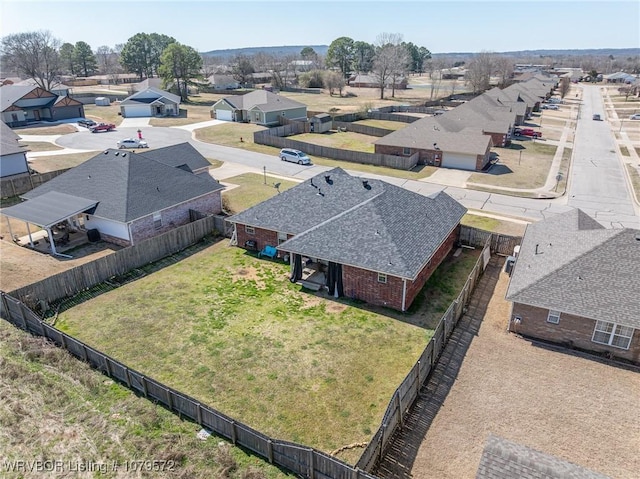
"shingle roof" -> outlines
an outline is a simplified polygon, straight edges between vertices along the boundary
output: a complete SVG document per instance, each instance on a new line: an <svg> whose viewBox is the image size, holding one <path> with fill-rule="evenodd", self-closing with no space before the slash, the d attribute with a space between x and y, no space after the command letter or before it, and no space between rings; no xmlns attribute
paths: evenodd
<svg viewBox="0 0 640 479"><path fill-rule="evenodd" d="M38 87L34 85L4 85L0 87L0 111L3 111L11 106L21 98L29 93Z"/></svg>
<svg viewBox="0 0 640 479"><path fill-rule="evenodd" d="M228 96L219 101L224 101L239 110L249 110L256 107L265 112L286 110L306 107L306 105L286 97L263 90L258 90L242 95Z"/></svg>
<svg viewBox="0 0 640 479"><path fill-rule="evenodd" d="M146 98L153 98L152 101L156 99L165 98L169 100L173 103L180 104L181 99L178 95L152 87L149 87L145 89L135 93L124 99L121 103L130 103L134 101L144 103L150 103ZM150 92L152 95L148 96Z"/></svg>
<svg viewBox="0 0 640 479"><path fill-rule="evenodd" d="M609 479L607 476L597 473L556 457L498 437L490 435L486 443L475 479L605 479Z"/></svg>
<svg viewBox="0 0 640 479"><path fill-rule="evenodd" d="M25 153L26 151L24 147L19 145L18 142L19 136L12 130L2 121L0 121L0 155L3 156L9 155L17 153Z"/></svg>
<svg viewBox="0 0 640 479"><path fill-rule="evenodd" d="M365 188L362 178L353 177L339 167L313 178L266 201L230 218L231 222L297 235L278 247L283 250L405 278L413 279L460 221L467 209L443 192L427 197L379 180L365 180L369 188Z"/></svg>
<svg viewBox="0 0 640 479"><path fill-rule="evenodd" d="M521 247L508 287L506 298L511 301L559 311L596 320L612 320L621 325L640 329L640 256L640 230L626 229L606 229L579 209L566 213L528 226Z"/></svg>
<svg viewBox="0 0 640 479"><path fill-rule="evenodd" d="M440 120L443 115L436 117L426 117L416 121L375 141L375 145L385 145L420 149L433 150L435 143L439 149L445 152L453 152L478 155L485 155L491 140L489 136L476 129L470 129L463 132L446 130Z"/></svg>
<svg viewBox="0 0 640 479"><path fill-rule="evenodd" d="M143 152L138 154L172 167L179 167L186 164L192 172L200 169L209 167L210 163L188 142L182 143L158 149Z"/></svg>
<svg viewBox="0 0 640 479"><path fill-rule="evenodd" d="M56 191L84 198L99 200L95 213L96 216L125 223L223 188L220 184L208 175L196 175L151 159L149 153L139 154L111 149L101 153L72 169L23 195L27 199L35 198L49 191Z"/></svg>
<svg viewBox="0 0 640 479"><path fill-rule="evenodd" d="M483 132L494 133L502 133L507 134L515 121L515 113L511 111L509 107L496 106L495 102L489 97L481 95L437 117L438 122L442 125L449 131L459 131L466 129L473 128Z"/></svg>

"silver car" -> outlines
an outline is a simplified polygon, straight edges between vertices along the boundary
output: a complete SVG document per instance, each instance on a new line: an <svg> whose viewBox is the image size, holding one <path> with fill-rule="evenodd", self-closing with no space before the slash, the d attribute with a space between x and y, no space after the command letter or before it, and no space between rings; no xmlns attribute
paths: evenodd
<svg viewBox="0 0 640 479"><path fill-rule="evenodd" d="M312 165L310 158L306 154L299 150L287 148L285 148L280 151L280 159L283 161L288 161L296 163L300 165Z"/></svg>
<svg viewBox="0 0 640 479"><path fill-rule="evenodd" d="M127 138L117 142L117 146L119 149L126 148L148 148L148 143L144 140L133 138Z"/></svg>

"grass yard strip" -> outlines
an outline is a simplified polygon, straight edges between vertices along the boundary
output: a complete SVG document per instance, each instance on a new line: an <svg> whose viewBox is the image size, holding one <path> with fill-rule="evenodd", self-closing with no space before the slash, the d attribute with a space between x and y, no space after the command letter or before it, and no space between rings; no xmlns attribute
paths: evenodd
<svg viewBox="0 0 640 479"><path fill-rule="evenodd" d="M223 191L223 200L226 212L233 214L238 213L248 208L266 200L278 194L278 190L281 192L299 184L295 182L286 180L276 177L267 176L267 184L264 183L265 177L262 175L251 173L247 173L223 180L225 184L237 185L234 187ZM278 189L274 187L278 184Z"/></svg>
<svg viewBox="0 0 640 479"><path fill-rule="evenodd" d="M59 124L57 125L41 127L43 126L34 126L16 127L12 128L19 136L28 135L62 135L77 132L77 129L73 125L67 124Z"/></svg>
<svg viewBox="0 0 640 479"><path fill-rule="evenodd" d="M93 120L97 122L111 123L117 126L121 124L123 119L121 115L120 105L117 101L107 106L97 106L93 104L84 104L85 117Z"/></svg>
<svg viewBox="0 0 640 479"><path fill-rule="evenodd" d="M213 435L204 442L195 436L201 427L194 423L182 420L162 407L136 395L45 340L22 331L0 319L0 363L2 367L0 378L0 394L3 399L0 408L0 435L4 464L27 458L47 458L62 462L67 473L72 465L105 464L105 474L99 473L100 478L124 477L125 461L172 461L173 466L159 474L167 478L209 478L231 465L228 479L241 479L251 472L254 479L283 479L290 476L258 457L249 455L239 448L232 446ZM111 469L114 461L121 465L119 473ZM33 478L43 474L35 472L20 477Z"/></svg>
<svg viewBox="0 0 640 479"><path fill-rule="evenodd" d="M570 165L571 160L573 151L571 148L564 148L562 153L562 157L560 166L558 172L562 175L562 179L559 181L553 191L562 192L566 191Z"/></svg>
<svg viewBox="0 0 640 479"><path fill-rule="evenodd" d="M403 128L409 124L404 122L398 121L384 120L368 119L355 121L354 124L369 126L391 130L398 130Z"/></svg>
<svg viewBox="0 0 640 479"><path fill-rule="evenodd" d="M32 152L51 151L60 150L64 148L58 146L53 143L49 142L31 142L19 141L19 145L23 147L28 151Z"/></svg>
<svg viewBox="0 0 640 479"><path fill-rule="evenodd" d="M391 396L425 347L432 331L352 305L348 299L338 301L303 292L289 281L289 264L260 260L224 240L184 260L59 314L58 327L134 368L276 438L294 441L328 451L356 442L366 442L377 428Z"/></svg>
<svg viewBox="0 0 640 479"><path fill-rule="evenodd" d="M633 188L635 192L636 198L640 199L640 175L636 169L632 166L627 164L626 166L631 182Z"/></svg>
<svg viewBox="0 0 640 479"><path fill-rule="evenodd" d="M369 153L374 153L374 147L373 142L380 138L353 132L343 132L331 131L323 134L309 133L300 134L289 137L290 139L322 146Z"/></svg>
<svg viewBox="0 0 640 479"><path fill-rule="evenodd" d="M469 188L485 191L494 191L490 189L482 189L482 185L527 189L538 188L544 186L557 146L530 141L518 142L513 141L511 147L495 149L499 159L498 163L491 167L487 173L475 173L471 175L467 184ZM525 196L515 192L509 194L516 196Z"/></svg>
<svg viewBox="0 0 640 479"><path fill-rule="evenodd" d="M516 236L522 236L524 233L525 225L519 222L510 221L486 216L474 213L470 211L462 218L461 224L483 230L505 235Z"/></svg>
<svg viewBox="0 0 640 479"><path fill-rule="evenodd" d="M42 173L75 167L98 154L98 151L87 152L61 155L42 156L29 160L29 164L33 170Z"/></svg>

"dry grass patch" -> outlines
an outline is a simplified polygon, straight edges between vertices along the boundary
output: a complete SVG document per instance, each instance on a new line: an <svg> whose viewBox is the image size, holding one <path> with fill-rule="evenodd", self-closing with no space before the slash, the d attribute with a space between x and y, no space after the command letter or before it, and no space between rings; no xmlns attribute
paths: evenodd
<svg viewBox="0 0 640 479"><path fill-rule="evenodd" d="M75 167L93 157L97 155L100 151L92 151L88 152L61 155L41 156L29 160L29 164L31 168L40 173L42 173Z"/></svg>
<svg viewBox="0 0 640 479"><path fill-rule="evenodd" d="M476 189L474 184L480 184L525 189L544 187L557 146L547 145L540 141L526 140L514 140L509 148L500 148L495 150L500 160L486 173L473 173L467 183L468 188Z"/></svg>
<svg viewBox="0 0 640 479"><path fill-rule="evenodd" d="M277 177L267 176L267 182L265 183L263 175L249 173L229 178L224 180L225 184L237 185L235 187L223 192L223 203L226 211L231 214L238 213L246 209L270 198L278 194L278 190L283 192L299 183L282 179ZM276 183L280 186L276 189L275 187Z"/></svg>
<svg viewBox="0 0 640 479"><path fill-rule="evenodd" d="M14 132L20 136L25 135L63 135L71 133L77 132L77 130L73 125L67 124L57 124L59 125L45 126L31 126L17 127L13 128Z"/></svg>
<svg viewBox="0 0 640 479"><path fill-rule="evenodd" d="M350 132L343 132L332 131L321 134L309 133L299 134L288 138L317 145L347 150L357 151L369 153L374 153L374 147L373 142L379 138L358 133Z"/></svg>
<svg viewBox="0 0 640 479"><path fill-rule="evenodd" d="M523 236L527 224L489 217L485 216L477 215L472 212L465 214L461 222L464 225L500 234L512 236Z"/></svg>
<svg viewBox="0 0 640 479"><path fill-rule="evenodd" d="M382 120L370 119L366 119L353 122L356 124L370 126L378 128L382 128L390 130L398 130L403 128L409 124L404 122L398 121Z"/></svg>
<svg viewBox="0 0 640 479"><path fill-rule="evenodd" d="M60 150L64 148L58 146L53 143L49 142L31 142L19 141L19 145L27 149L27 151L33 152L50 151Z"/></svg>
<svg viewBox="0 0 640 479"><path fill-rule="evenodd" d="M97 122L111 123L119 126L122 122L123 118L120 114L120 102L110 103L110 106L97 106L94 104L88 104L84 105L85 117L93 120Z"/></svg>
<svg viewBox="0 0 640 479"><path fill-rule="evenodd" d="M636 198L640 199L640 174L639 170L635 167L627 164L626 166L633 188L635 192Z"/></svg>

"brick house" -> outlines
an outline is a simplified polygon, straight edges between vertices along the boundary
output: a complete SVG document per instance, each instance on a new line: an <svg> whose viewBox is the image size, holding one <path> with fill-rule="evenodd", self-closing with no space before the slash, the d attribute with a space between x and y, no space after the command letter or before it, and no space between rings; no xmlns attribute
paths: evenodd
<svg viewBox="0 0 640 479"><path fill-rule="evenodd" d="M628 229L607 229L580 210L577 209L528 226L512 274L506 296L513 305L508 330L527 336L625 359L636 363L640 362L640 262L640 230Z"/></svg>
<svg viewBox="0 0 640 479"><path fill-rule="evenodd" d="M280 257L288 259L291 265L291 280L309 287L315 282L336 297L344 296L403 311L407 310L433 272L449 253L458 239L460 221L467 209L443 192L426 197L379 180L370 180L351 176L339 167L312 178L264 202L227 219L234 227L233 239L238 246L260 250L267 246L276 246Z"/></svg>
<svg viewBox="0 0 640 479"><path fill-rule="evenodd" d="M68 221L77 229L84 231L97 229L102 239L123 246L128 246L191 222L191 209L201 214L218 214L222 211L221 198L222 186L207 173L194 174L194 171L203 171L203 165L209 164L190 144L184 144L138 153L109 149L21 196L27 201L2 210L3 215L42 227L47 230L49 238L53 237L51 229L56 224Z"/></svg>

